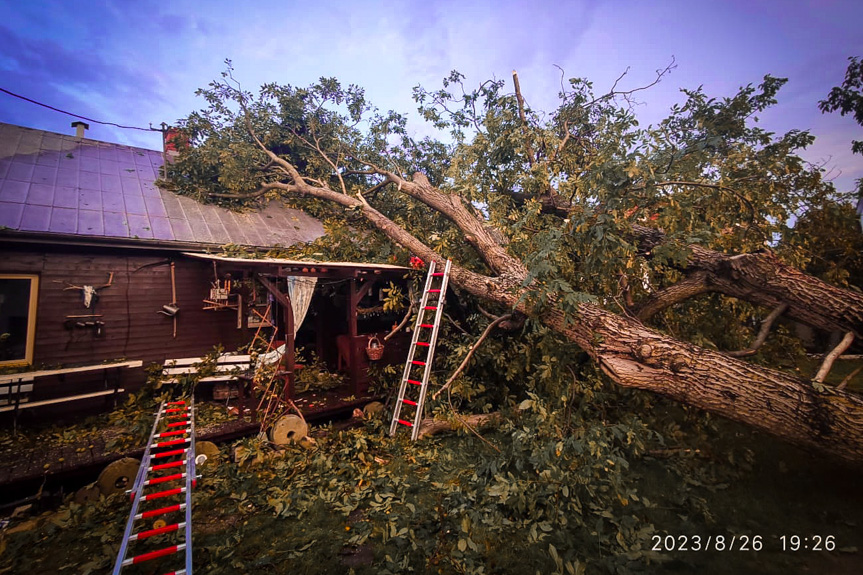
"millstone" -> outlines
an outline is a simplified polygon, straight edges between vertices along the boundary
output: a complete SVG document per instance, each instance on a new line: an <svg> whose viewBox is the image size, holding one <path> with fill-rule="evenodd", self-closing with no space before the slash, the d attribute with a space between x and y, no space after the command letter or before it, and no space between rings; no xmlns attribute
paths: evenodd
<svg viewBox="0 0 863 575"><path fill-rule="evenodd" d="M89 504L100 499L101 493L100 487L94 483L81 488L74 494L74 501L81 505Z"/></svg>
<svg viewBox="0 0 863 575"><path fill-rule="evenodd" d="M106 496L131 489L134 483L138 470L140 464L139 460L132 458L123 458L108 465L101 473L96 483L102 494Z"/></svg>
<svg viewBox="0 0 863 575"><path fill-rule="evenodd" d="M276 421L270 432L270 438L273 443L277 445L285 445L290 443L297 442L308 435L308 426L300 417L290 414L282 417Z"/></svg>
<svg viewBox="0 0 863 575"><path fill-rule="evenodd" d="M382 413L384 409L384 405L380 402L374 401L366 405L363 409L365 416L368 417L376 416Z"/></svg>
<svg viewBox="0 0 863 575"><path fill-rule="evenodd" d="M218 447L215 443L208 441L197 441L195 444L195 449L196 457L200 455L206 455L206 460L202 465L214 465L220 455L220 451Z"/></svg>

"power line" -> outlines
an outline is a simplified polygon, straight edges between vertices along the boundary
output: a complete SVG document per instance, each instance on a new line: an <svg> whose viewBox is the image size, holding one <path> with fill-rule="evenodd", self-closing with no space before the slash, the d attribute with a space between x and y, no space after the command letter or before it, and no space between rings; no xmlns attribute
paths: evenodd
<svg viewBox="0 0 863 575"><path fill-rule="evenodd" d="M111 122L100 121L63 110L57 108L31 99L27 97L14 93L4 88L0 87L0 91L12 96L23 100L49 109L58 112L90 122L103 125L113 126L124 129L131 129L143 131L154 131L161 132L161 129L149 127L150 128L145 128L134 126L126 126Z"/></svg>

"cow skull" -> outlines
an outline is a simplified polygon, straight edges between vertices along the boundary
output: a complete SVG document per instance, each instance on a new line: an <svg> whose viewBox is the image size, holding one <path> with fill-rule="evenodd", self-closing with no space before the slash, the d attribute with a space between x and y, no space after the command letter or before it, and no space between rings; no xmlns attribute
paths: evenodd
<svg viewBox="0 0 863 575"><path fill-rule="evenodd" d="M107 283L97 287L96 286L88 285L79 286L70 284L63 290L81 290L83 299L84 306L89 309L99 298L99 290L112 286L114 272L110 272Z"/></svg>

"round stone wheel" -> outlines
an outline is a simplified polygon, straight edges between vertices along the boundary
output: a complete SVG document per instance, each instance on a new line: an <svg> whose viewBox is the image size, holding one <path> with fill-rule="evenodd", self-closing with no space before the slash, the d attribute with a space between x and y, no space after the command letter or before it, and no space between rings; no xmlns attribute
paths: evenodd
<svg viewBox="0 0 863 575"><path fill-rule="evenodd" d="M273 443L277 445L284 445L299 441L304 437L308 435L308 425L297 415L290 414L280 417L273 426L270 432L270 438Z"/></svg>
<svg viewBox="0 0 863 575"><path fill-rule="evenodd" d="M76 491L73 500L80 505L85 505L99 500L101 496L101 491L99 486L94 483L83 487Z"/></svg>
<svg viewBox="0 0 863 575"><path fill-rule="evenodd" d="M366 405L363 409L364 414L367 418L380 415L384 410L384 405L380 402L374 401Z"/></svg>
<svg viewBox="0 0 863 575"><path fill-rule="evenodd" d="M101 473L96 483L101 493L106 496L116 493L125 491L132 488L140 465L140 461L133 458L123 458L108 465Z"/></svg>
<svg viewBox="0 0 863 575"><path fill-rule="evenodd" d="M208 441L197 441L195 444L195 450L196 456L205 455L207 459L205 463L206 464L215 460L220 456L220 452L219 448L215 443Z"/></svg>

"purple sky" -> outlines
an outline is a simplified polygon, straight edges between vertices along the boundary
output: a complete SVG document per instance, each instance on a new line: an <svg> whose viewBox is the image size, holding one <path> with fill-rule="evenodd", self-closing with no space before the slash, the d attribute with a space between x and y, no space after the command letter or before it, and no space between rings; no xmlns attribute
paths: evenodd
<svg viewBox="0 0 863 575"><path fill-rule="evenodd" d="M848 56L863 56L863 3L858 0L758 0L717 2L677 1L469 1L298 2L261 0L254 2L32 0L0 3L0 86L53 106L104 121L147 127L164 121L170 123L203 105L193 91L219 76L225 57L233 60L237 76L248 90L270 81L303 86L325 75L365 87L369 99L380 108L412 113L411 88L418 84L434 89L451 69L459 69L472 85L491 77L507 79L517 68L526 99L532 107L552 111L560 84L560 66L568 77L586 77L604 92L627 67L632 68L624 83L629 88L646 83L675 56L678 66L659 86L641 94L638 115L643 126L661 119L673 103L681 101L680 88L703 86L708 94L719 97L733 94L740 85L759 82L766 73L790 78L777 107L762 117L762 124L772 130L809 129L818 141L804 156L812 162L826 161L838 189L850 189L855 178L863 177L863 157L850 154L851 139L861 139L861 128L849 117L820 114L816 103L843 79ZM0 94L0 121L71 134L70 117ZM91 125L88 137L159 149L158 134ZM426 133L416 120L413 129Z"/></svg>

